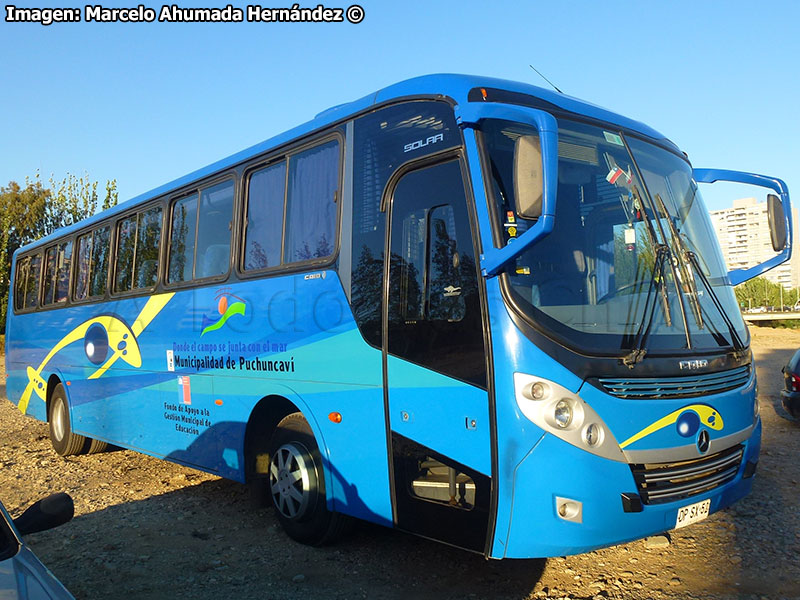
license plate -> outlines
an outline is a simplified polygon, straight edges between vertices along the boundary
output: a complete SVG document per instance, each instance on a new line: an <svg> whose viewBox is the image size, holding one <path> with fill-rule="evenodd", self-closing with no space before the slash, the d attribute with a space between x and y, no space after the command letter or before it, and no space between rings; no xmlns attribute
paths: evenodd
<svg viewBox="0 0 800 600"><path fill-rule="evenodd" d="M677 513L675 529L681 528L702 520L708 517L710 508L710 499L708 499L703 501L680 508Z"/></svg>

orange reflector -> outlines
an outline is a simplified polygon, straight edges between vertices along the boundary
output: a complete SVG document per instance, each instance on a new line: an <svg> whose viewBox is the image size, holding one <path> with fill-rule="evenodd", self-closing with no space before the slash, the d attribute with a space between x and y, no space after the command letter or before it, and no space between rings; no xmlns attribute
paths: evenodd
<svg viewBox="0 0 800 600"><path fill-rule="evenodd" d="M487 98L487 91L483 88L481 88L480 91L484 100L488 99Z"/></svg>
<svg viewBox="0 0 800 600"><path fill-rule="evenodd" d="M221 406L223 405L223 401L221 399L217 399L216 401L215 399L215 404L219 406Z"/></svg>
<svg viewBox="0 0 800 600"><path fill-rule="evenodd" d="M331 412L328 416L329 420L334 423L341 423L342 421L342 417L341 413L337 412Z"/></svg>
<svg viewBox="0 0 800 600"><path fill-rule="evenodd" d="M71 385L71 381L67 381L66 383L68 387L69 386Z"/></svg>

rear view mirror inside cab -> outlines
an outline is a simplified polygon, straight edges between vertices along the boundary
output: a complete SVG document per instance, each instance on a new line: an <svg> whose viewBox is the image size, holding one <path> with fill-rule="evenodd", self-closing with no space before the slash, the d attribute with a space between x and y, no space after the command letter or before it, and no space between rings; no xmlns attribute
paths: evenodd
<svg viewBox="0 0 800 600"><path fill-rule="evenodd" d="M522 135L515 140L514 155L514 193L516 205L516 211L519 216L528 219L535 219L541 216L542 212L543 184L543 163L540 139L538 135Z"/></svg>

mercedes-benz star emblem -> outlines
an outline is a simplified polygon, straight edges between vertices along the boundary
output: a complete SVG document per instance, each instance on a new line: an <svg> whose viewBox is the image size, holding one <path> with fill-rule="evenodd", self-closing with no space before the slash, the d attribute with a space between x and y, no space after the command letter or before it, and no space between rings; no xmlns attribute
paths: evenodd
<svg viewBox="0 0 800 600"><path fill-rule="evenodd" d="M710 437L708 431L704 429L700 433L697 440L697 447L700 453L704 453L708 451L710 443Z"/></svg>

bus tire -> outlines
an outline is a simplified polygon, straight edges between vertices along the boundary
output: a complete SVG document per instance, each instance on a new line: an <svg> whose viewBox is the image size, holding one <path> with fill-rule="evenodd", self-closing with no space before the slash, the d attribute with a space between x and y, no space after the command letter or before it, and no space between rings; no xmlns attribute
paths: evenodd
<svg viewBox="0 0 800 600"><path fill-rule="evenodd" d="M83 436L72 432L66 395L63 387L60 383L55 386L49 405L48 415L49 435L54 450L61 456L69 456L84 453L85 449L89 444L89 440Z"/></svg>
<svg viewBox="0 0 800 600"><path fill-rule="evenodd" d="M276 516L289 537L303 544L319 546L331 543L340 537L348 529L351 519L347 516L327 510L325 488L321 457L311 429L303 415L298 412L289 415L280 421L270 441L269 491Z"/></svg>
<svg viewBox="0 0 800 600"><path fill-rule="evenodd" d="M104 452L110 448L108 442L103 441L92 438L89 443L88 450L86 450L86 454L93 454L100 453Z"/></svg>

